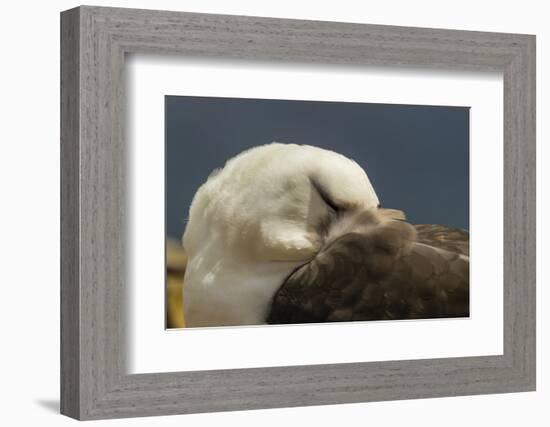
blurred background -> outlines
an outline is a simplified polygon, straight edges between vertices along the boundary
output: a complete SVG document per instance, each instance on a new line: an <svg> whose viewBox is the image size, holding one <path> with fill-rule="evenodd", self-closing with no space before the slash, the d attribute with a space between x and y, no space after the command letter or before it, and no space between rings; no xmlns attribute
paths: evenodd
<svg viewBox="0 0 550 427"><path fill-rule="evenodd" d="M181 285L185 268L185 256L180 243L191 202L196 190L207 178L213 169L222 167L228 159L246 149L275 141L280 142L312 145L336 151L356 161L367 172L383 207L403 210L412 224L441 224L469 230L469 107L409 105L207 97L165 96L166 207L167 261L167 327L184 327L182 306Z"/></svg>

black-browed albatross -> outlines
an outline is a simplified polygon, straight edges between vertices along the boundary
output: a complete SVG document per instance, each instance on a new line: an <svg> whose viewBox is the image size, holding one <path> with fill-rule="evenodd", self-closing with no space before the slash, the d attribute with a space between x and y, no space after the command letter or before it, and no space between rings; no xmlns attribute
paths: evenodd
<svg viewBox="0 0 550 427"><path fill-rule="evenodd" d="M435 225L412 225L406 222L403 212L380 208L378 197L364 170L352 160L335 152L307 145L273 143L252 148L230 159L222 169L214 171L193 197L183 241L188 258L183 287L186 326L191 327L368 320L461 317L469 315L469 239L467 231Z"/></svg>

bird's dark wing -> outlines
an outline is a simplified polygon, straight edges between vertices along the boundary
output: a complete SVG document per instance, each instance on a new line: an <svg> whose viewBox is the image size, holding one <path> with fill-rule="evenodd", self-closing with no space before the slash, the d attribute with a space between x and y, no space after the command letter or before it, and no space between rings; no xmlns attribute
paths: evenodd
<svg viewBox="0 0 550 427"><path fill-rule="evenodd" d="M373 228L369 233L347 233L335 240L318 254L314 259L291 274L275 295L267 321L272 324L347 321L465 317L469 315L469 259L460 252L437 248L417 240L409 241L410 235L415 236L411 225L400 221L390 221ZM468 238L462 234L458 234L463 241ZM451 248L450 243L446 242L446 247Z"/></svg>
<svg viewBox="0 0 550 427"><path fill-rule="evenodd" d="M444 249L451 252L455 252L469 257L469 233L463 229L446 227L441 225L427 224L414 225L417 232L417 241L438 248Z"/></svg>

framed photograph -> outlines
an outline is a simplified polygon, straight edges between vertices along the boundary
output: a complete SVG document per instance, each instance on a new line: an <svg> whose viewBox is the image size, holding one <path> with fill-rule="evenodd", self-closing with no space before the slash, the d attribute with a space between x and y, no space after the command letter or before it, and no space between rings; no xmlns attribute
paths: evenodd
<svg viewBox="0 0 550 427"><path fill-rule="evenodd" d="M98 419L526 391L535 390L535 36L525 35L81 6L61 13L61 413L77 419Z"/></svg>

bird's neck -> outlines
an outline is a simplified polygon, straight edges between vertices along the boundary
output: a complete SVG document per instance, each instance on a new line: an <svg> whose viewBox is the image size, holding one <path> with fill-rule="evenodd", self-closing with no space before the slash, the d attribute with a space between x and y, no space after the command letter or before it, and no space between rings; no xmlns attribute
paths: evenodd
<svg viewBox="0 0 550 427"><path fill-rule="evenodd" d="M195 254L187 267L184 282L184 299L186 326L195 327L250 325L264 324L274 295L286 278L301 263L291 262L266 262L254 263L233 254L224 252L219 246L206 244L202 249L202 254Z"/></svg>

